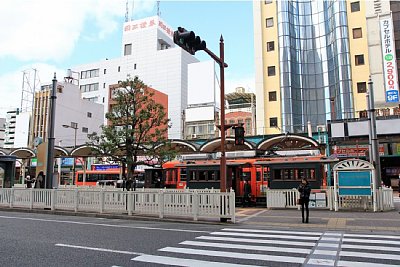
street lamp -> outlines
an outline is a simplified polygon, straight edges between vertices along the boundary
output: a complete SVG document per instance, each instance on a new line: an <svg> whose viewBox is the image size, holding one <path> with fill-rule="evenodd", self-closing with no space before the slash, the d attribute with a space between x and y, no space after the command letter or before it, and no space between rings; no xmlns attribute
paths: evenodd
<svg viewBox="0 0 400 267"><path fill-rule="evenodd" d="M65 125L67 124L61 125L65 128L69 128L74 129L74 149L76 146L77 137L78 123L71 122L71 125ZM73 174L72 181L71 185L72 184L74 183L75 173L75 156L73 159Z"/></svg>

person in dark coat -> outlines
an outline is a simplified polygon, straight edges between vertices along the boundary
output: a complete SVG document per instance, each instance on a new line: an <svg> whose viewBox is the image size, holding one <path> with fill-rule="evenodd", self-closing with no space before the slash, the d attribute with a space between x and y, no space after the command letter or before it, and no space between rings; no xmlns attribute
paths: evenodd
<svg viewBox="0 0 400 267"><path fill-rule="evenodd" d="M129 178L126 182L126 189L127 191L131 191L132 189L132 178Z"/></svg>
<svg viewBox="0 0 400 267"><path fill-rule="evenodd" d="M247 202L249 207L250 206L251 196L251 187L250 183L246 180L244 181L243 190L243 200L242 205L244 208Z"/></svg>
<svg viewBox="0 0 400 267"><path fill-rule="evenodd" d="M311 188L307 180L304 178L303 180L302 178L300 185L298 186L298 190L300 193L300 202L302 214L302 222L304 223L308 223L309 221L309 202L310 198ZM304 208L306 211L306 218L304 215Z"/></svg>

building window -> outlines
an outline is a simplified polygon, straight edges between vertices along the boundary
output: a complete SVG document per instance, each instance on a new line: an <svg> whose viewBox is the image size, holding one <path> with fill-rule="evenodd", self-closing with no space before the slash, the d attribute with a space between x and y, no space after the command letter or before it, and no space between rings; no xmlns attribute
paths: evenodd
<svg viewBox="0 0 400 267"><path fill-rule="evenodd" d="M360 65L364 65L365 64L364 59L364 55L355 55L355 64L356 66Z"/></svg>
<svg viewBox="0 0 400 267"><path fill-rule="evenodd" d="M270 127L273 128L277 127L278 125L277 121L277 117L274 117L270 118Z"/></svg>
<svg viewBox="0 0 400 267"><path fill-rule="evenodd" d="M95 69L91 70L83 71L81 73L81 79L83 79L95 77L99 77L99 69Z"/></svg>
<svg viewBox="0 0 400 267"><path fill-rule="evenodd" d="M57 86L57 92L59 93L63 93L63 87L61 86Z"/></svg>
<svg viewBox="0 0 400 267"><path fill-rule="evenodd" d="M355 28L351 31L353 31L353 39L363 38L362 37L362 29L360 28Z"/></svg>
<svg viewBox="0 0 400 267"><path fill-rule="evenodd" d="M355 12L360 11L360 2L358 1L356 2L352 2L351 5L351 12Z"/></svg>
<svg viewBox="0 0 400 267"><path fill-rule="evenodd" d="M264 3L265 4L270 4L274 1L272 0L265 0Z"/></svg>
<svg viewBox="0 0 400 267"><path fill-rule="evenodd" d="M81 92L85 92L98 91L99 89L99 83L94 83L92 84L82 85L80 86L80 90Z"/></svg>
<svg viewBox="0 0 400 267"><path fill-rule="evenodd" d="M106 74L106 69L104 69L103 73Z"/></svg>
<svg viewBox="0 0 400 267"><path fill-rule="evenodd" d="M276 75L275 70L275 66L268 66L268 76L275 76Z"/></svg>
<svg viewBox="0 0 400 267"><path fill-rule="evenodd" d="M87 117L90 118L92 117L92 113L91 112L87 112Z"/></svg>
<svg viewBox="0 0 400 267"><path fill-rule="evenodd" d="M273 92L269 92L269 101L271 102L272 101L276 101L277 100L277 96L276 91L271 91Z"/></svg>
<svg viewBox="0 0 400 267"><path fill-rule="evenodd" d="M267 18L266 21L266 27L268 28L269 27L273 27L273 18Z"/></svg>
<svg viewBox="0 0 400 267"><path fill-rule="evenodd" d="M267 52L272 51L274 51L274 41L270 41L272 42L267 42Z"/></svg>
<svg viewBox="0 0 400 267"><path fill-rule="evenodd" d="M367 89L366 82L358 82L357 85L357 92L360 93L366 93Z"/></svg>
<svg viewBox="0 0 400 267"><path fill-rule="evenodd" d="M84 133L88 133L88 128L86 127L82 127L82 132Z"/></svg>
<svg viewBox="0 0 400 267"><path fill-rule="evenodd" d="M118 72L120 72L120 66L118 66Z"/></svg>
<svg viewBox="0 0 400 267"><path fill-rule="evenodd" d="M135 62L134 66L134 70L136 70L137 64Z"/></svg>
<svg viewBox="0 0 400 267"><path fill-rule="evenodd" d="M131 55L132 48L132 44L125 44L124 50L124 54L125 56L127 55Z"/></svg>
<svg viewBox="0 0 400 267"><path fill-rule="evenodd" d="M106 83L103 83L103 88L106 88Z"/></svg>

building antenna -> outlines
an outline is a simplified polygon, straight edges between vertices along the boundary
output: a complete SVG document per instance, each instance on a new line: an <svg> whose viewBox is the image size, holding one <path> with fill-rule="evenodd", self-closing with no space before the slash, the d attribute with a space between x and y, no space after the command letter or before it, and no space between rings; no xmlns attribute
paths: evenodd
<svg viewBox="0 0 400 267"><path fill-rule="evenodd" d="M129 14L128 1L130 0L127 0L126 3L126 9L125 18L125 22L128 22Z"/></svg>
<svg viewBox="0 0 400 267"><path fill-rule="evenodd" d="M132 4L131 15L131 21L135 20L133 19L134 11L134 0L132 0Z"/></svg>
<svg viewBox="0 0 400 267"><path fill-rule="evenodd" d="M157 16L161 17L159 16L161 16L160 7L160 1L157 1Z"/></svg>

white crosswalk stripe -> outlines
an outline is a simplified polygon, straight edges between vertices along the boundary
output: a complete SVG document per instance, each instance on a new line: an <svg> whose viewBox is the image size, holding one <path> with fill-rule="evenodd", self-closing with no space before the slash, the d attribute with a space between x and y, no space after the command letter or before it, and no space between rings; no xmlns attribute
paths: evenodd
<svg viewBox="0 0 400 267"><path fill-rule="evenodd" d="M192 240L187 240L171 246L160 248L155 255L146 254L135 257L132 261L137 262L176 266L205 266L226 267L249 266L265 266L281 264L285 266L346 266L387 267L400 265L400 241L400 236L364 234L345 234L338 232L290 231L266 229L255 229L225 228L206 235L199 236Z"/></svg>
<svg viewBox="0 0 400 267"><path fill-rule="evenodd" d="M400 236L392 235L383 235L361 234L344 234L341 247L341 251L339 253L340 259L337 264L337 266L353 266L357 267L361 266L370 267L381 267L400 266L400 255L397 253L400 252L400 242L395 240L400 240Z"/></svg>

